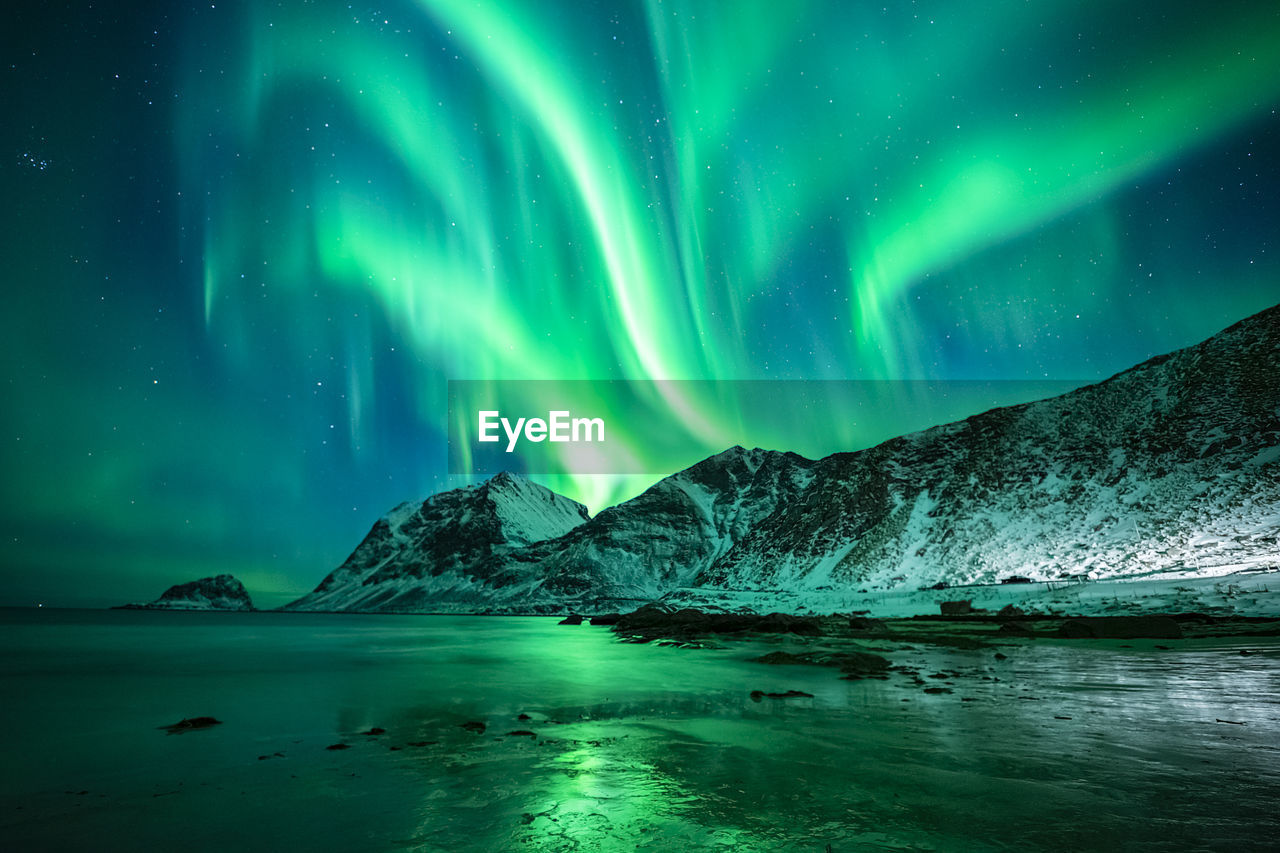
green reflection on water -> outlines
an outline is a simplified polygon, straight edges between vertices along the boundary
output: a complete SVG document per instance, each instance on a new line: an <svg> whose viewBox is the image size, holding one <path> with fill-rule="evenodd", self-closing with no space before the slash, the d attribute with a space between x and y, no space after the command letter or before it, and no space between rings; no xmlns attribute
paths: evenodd
<svg viewBox="0 0 1280 853"><path fill-rule="evenodd" d="M967 650L891 644L881 651L906 669L885 680L845 681L824 667L764 666L748 659L768 649L807 644L800 639L697 650L619 644L602 628L556 626L554 620L122 613L51 624L0 622L1 725L24 736L8 747L0 803L0 833L18 849L169 849L197 834L206 849L633 850L1065 849L1117 849L1140 843L1184 847L1261 847L1280 830L1273 806L1280 796L1275 760L1280 681L1276 644L1255 645L1247 658L1234 646L1190 643L1171 649L1018 641L997 661L991 648ZM225 721L213 730L169 738L154 727L203 712ZM752 701L756 690L810 692L810 698ZM461 727L483 721L483 734Z"/></svg>

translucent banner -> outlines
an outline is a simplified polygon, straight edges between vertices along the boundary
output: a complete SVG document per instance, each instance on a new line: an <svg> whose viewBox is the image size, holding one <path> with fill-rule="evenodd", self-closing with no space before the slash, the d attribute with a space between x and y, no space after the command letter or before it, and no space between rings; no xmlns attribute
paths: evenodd
<svg viewBox="0 0 1280 853"><path fill-rule="evenodd" d="M603 380L529 381L518 380L453 380L448 383L449 473L489 475L503 470L529 474L668 474L735 445L793 451L812 458L869 447L890 438L958 420L983 411L1058 395L1084 384L1072 381L859 381L680 380L664 381Z"/></svg>

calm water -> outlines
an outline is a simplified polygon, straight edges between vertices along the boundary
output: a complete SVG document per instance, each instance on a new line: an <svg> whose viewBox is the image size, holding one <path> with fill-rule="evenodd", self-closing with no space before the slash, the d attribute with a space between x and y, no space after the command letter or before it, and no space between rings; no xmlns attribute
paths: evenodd
<svg viewBox="0 0 1280 853"><path fill-rule="evenodd" d="M925 686L898 672L886 681L844 681L825 668L763 666L746 660L776 645L697 650L619 644L604 628L559 626L549 619L0 610L0 724L4 742L0 789L0 848L16 850L673 850L1272 850L1280 830L1280 646L1200 643L1162 651L1149 642L1104 648L1026 641L1002 649L969 651L882 646L893 662L918 668ZM156 727L201 714L225 721L211 729L170 736ZM756 690L812 692L812 699L752 701ZM471 721L487 724L481 735L460 727Z"/></svg>

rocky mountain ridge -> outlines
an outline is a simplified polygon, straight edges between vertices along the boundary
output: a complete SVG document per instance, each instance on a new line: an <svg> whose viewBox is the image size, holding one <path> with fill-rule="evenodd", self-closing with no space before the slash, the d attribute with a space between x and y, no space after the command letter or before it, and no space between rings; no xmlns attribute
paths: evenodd
<svg viewBox="0 0 1280 853"><path fill-rule="evenodd" d="M817 463L813 486L784 512L771 516L694 582L696 586L773 587L991 582L1013 574L1038 579L1144 574L1183 568L1219 569L1280 556L1280 310L1276 307L1239 323L1203 343L1147 362L1106 380L1054 398L991 411L900 438L860 452L836 454Z"/></svg>

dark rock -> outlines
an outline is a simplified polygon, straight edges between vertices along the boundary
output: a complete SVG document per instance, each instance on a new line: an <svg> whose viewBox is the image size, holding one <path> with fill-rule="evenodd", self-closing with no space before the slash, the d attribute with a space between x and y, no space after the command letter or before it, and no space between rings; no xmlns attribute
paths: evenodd
<svg viewBox="0 0 1280 853"><path fill-rule="evenodd" d="M891 661L878 655L854 651L825 653L821 652L811 652L799 654L781 651L775 651L754 659L752 661L772 665L802 665L836 667L846 674L858 676L874 676L887 672Z"/></svg>
<svg viewBox="0 0 1280 853"><path fill-rule="evenodd" d="M249 595L240 581L230 574L223 574L171 586L156 601L143 605L129 605L128 609L185 610L210 610L251 611L255 609Z"/></svg>
<svg viewBox="0 0 1280 853"><path fill-rule="evenodd" d="M889 660L876 654L861 652L841 652L832 655L830 660L841 669L843 673L854 675L878 675L887 671L891 665Z"/></svg>
<svg viewBox="0 0 1280 853"><path fill-rule="evenodd" d="M643 642L659 639L685 641L712 634L756 632L767 633L789 633L807 636L819 636L824 632L817 618L780 613L771 613L766 615L731 613L710 613L691 608L672 611L659 605L650 604L619 618L614 628L615 632L638 637Z"/></svg>
<svg viewBox="0 0 1280 853"><path fill-rule="evenodd" d="M699 612L688 608L677 610L655 602L643 605L632 612L624 614L620 617L619 624L624 624L630 627L642 627L653 624L666 624L679 615Z"/></svg>
<svg viewBox="0 0 1280 853"><path fill-rule="evenodd" d="M591 617L589 621L593 625L611 626L616 625L621 618L621 614L614 613L608 614L599 614Z"/></svg>
<svg viewBox="0 0 1280 853"><path fill-rule="evenodd" d="M1003 622L998 630L999 633L1009 635L1021 637L1035 637L1035 632L1029 626L1021 622Z"/></svg>
<svg viewBox="0 0 1280 853"><path fill-rule="evenodd" d="M1196 612L1184 612L1169 615L1175 620L1179 622L1191 622L1203 624L1211 624L1219 621L1218 617L1206 613Z"/></svg>
<svg viewBox="0 0 1280 853"><path fill-rule="evenodd" d="M1025 612L1013 604L1007 604L998 611L996 615L1001 618L1008 619L1025 616Z"/></svg>
<svg viewBox="0 0 1280 853"><path fill-rule="evenodd" d="M807 697L812 698L813 694L796 690L789 690L783 693L767 692L756 690L750 692L750 698L754 701L759 702L764 698L782 699Z"/></svg>
<svg viewBox="0 0 1280 853"><path fill-rule="evenodd" d="M585 619L582 615L574 614L570 614L560 621L558 624L563 625L581 625Z"/></svg>
<svg viewBox="0 0 1280 853"><path fill-rule="evenodd" d="M1008 659L1008 656L1000 652L996 652L994 655L994 659L999 660L1004 660Z"/></svg>
<svg viewBox="0 0 1280 853"><path fill-rule="evenodd" d="M365 735L374 736L384 734L386 730L381 727L372 727L367 731L360 733Z"/></svg>
<svg viewBox="0 0 1280 853"><path fill-rule="evenodd" d="M1093 617L1081 617L1067 620L1058 628L1059 637L1073 639L1178 639L1184 636L1178 622L1165 614L1152 614L1148 615Z"/></svg>
<svg viewBox="0 0 1280 853"><path fill-rule="evenodd" d="M789 652L775 651L753 659L751 661L772 665L816 665L815 661Z"/></svg>
<svg viewBox="0 0 1280 853"><path fill-rule="evenodd" d="M926 687L923 692L930 694L949 694L953 692L952 689L945 687Z"/></svg>
<svg viewBox="0 0 1280 853"><path fill-rule="evenodd" d="M807 636L818 636L823 633L819 625L811 618L792 615L778 612L774 612L759 618L749 630L767 633L790 633Z"/></svg>
<svg viewBox="0 0 1280 853"><path fill-rule="evenodd" d="M849 620L849 628L851 631L875 634L884 634L888 632L887 626L883 621L863 616L852 616Z"/></svg>
<svg viewBox="0 0 1280 853"><path fill-rule="evenodd" d="M338 743L332 744L326 747L326 750L334 751L339 750L345 750L351 748L348 744L340 742Z"/></svg>
<svg viewBox="0 0 1280 853"><path fill-rule="evenodd" d="M516 718L521 721L526 721L532 719L531 716L525 713L521 713Z"/></svg>
<svg viewBox="0 0 1280 853"><path fill-rule="evenodd" d="M516 730L507 733L507 736L526 736L536 738L536 733L531 731L525 730Z"/></svg>
<svg viewBox="0 0 1280 853"><path fill-rule="evenodd" d="M160 729L165 730L170 734L178 734L190 731L209 728L215 725L219 725L222 721L210 716L202 716L193 718L185 718L176 723L159 727Z"/></svg>
<svg viewBox="0 0 1280 853"><path fill-rule="evenodd" d="M940 603L941 614L945 616L966 615L971 614L973 610L970 600L945 601Z"/></svg>
<svg viewBox="0 0 1280 853"><path fill-rule="evenodd" d="M487 727L485 723L476 721L469 721L460 725L460 727L467 731L478 734L483 734Z"/></svg>
<svg viewBox="0 0 1280 853"><path fill-rule="evenodd" d="M698 614L698 611L686 610L674 611L657 604L647 604L630 613L622 615L614 622L615 631L644 632L678 627L682 628L692 621L690 614Z"/></svg>

